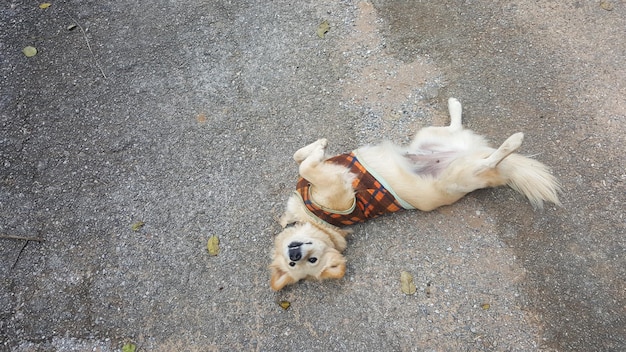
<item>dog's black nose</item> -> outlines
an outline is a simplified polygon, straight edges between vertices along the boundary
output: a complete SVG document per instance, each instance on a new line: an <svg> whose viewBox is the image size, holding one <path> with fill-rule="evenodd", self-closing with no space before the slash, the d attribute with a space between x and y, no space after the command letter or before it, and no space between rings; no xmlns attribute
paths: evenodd
<svg viewBox="0 0 626 352"><path fill-rule="evenodd" d="M290 247L288 251L289 257L290 260L296 262L294 261L298 261L302 258L302 254L300 246L296 246L298 247Z"/></svg>

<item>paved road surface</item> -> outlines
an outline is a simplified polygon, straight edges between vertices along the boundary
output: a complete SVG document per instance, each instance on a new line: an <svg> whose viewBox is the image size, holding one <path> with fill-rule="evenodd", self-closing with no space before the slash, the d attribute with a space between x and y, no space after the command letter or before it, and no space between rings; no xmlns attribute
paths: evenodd
<svg viewBox="0 0 626 352"><path fill-rule="evenodd" d="M319 1L308 3L289 1L59 1L42 10L37 2L9 0L0 4L0 235L42 238L42 242L0 238L0 351L119 351L125 343L133 343L142 351L256 350L261 351L622 351L626 349L625 156L626 2L617 0L599 1ZM537 211L511 189L479 190L455 205L429 213L403 213L355 227L346 253L349 263L346 277L338 282L302 283L275 294L269 288L267 266L277 219L297 177L292 152L319 137L328 137L333 153L385 139L404 144L422 126L447 123L446 100L452 95L464 103L466 125L498 143L519 130L527 135L521 151L551 165L564 186L563 208L551 206ZM418 290L412 297L401 294L399 279L402 270L413 273ZM205 244L210 235L219 235L221 251L215 258L208 255ZM322 39L315 32L324 20L331 27ZM21 50L28 45L38 48L35 57L25 57ZM282 300L292 303L287 311L278 306Z"/></svg>

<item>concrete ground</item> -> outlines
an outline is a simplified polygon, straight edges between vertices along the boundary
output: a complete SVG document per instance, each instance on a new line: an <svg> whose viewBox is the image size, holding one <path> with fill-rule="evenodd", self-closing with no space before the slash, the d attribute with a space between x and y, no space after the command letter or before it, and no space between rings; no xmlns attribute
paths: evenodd
<svg viewBox="0 0 626 352"><path fill-rule="evenodd" d="M346 1L144 1L78 0L54 1L45 10L35 1L8 0L0 3L0 351L119 351L130 342L140 351L348 351L626 351L625 127L626 103L626 1L618 1ZM519 195L507 188L477 191L454 205L430 213L406 212L357 226L345 254L349 263L344 280L301 283L274 294L269 287L267 266L279 215L298 175L291 154L301 146L322 136L329 139L332 152L348 151L361 144L387 139L403 144L422 126L447 123L446 100L452 95L464 103L466 126L488 136L495 145L519 130L527 135L521 151L549 164L563 184L562 209L551 205L536 211ZM409 297L400 291L400 272L413 273L418 293ZM208 237L219 236L221 252L213 258L205 250ZM316 33L323 20L331 25L323 39ZM38 49L36 56L26 57L21 50L28 45ZM286 311L279 302L291 302Z"/></svg>

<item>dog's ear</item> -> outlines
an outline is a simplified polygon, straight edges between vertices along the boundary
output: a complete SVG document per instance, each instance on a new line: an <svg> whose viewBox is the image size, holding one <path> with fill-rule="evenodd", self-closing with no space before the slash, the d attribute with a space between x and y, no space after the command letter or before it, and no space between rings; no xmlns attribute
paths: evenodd
<svg viewBox="0 0 626 352"><path fill-rule="evenodd" d="M287 272L283 271L278 265L272 264L270 267L271 273L271 277L270 284L271 288L275 291L279 291L286 286L294 283L297 281Z"/></svg>
<svg viewBox="0 0 626 352"><path fill-rule="evenodd" d="M342 278L345 274L346 269L345 262L345 258L340 253L336 252L332 252L327 254L328 258L327 262L320 275L320 279L338 279Z"/></svg>

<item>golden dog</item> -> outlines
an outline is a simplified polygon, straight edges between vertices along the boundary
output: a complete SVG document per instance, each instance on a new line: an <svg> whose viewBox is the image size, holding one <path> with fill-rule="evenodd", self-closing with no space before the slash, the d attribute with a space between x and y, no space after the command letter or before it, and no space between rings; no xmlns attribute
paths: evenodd
<svg viewBox="0 0 626 352"><path fill-rule="evenodd" d="M507 185L526 196L534 207L542 207L545 200L559 205L560 184L544 164L514 152L521 146L523 133L512 134L498 149L490 148L484 138L462 127L462 107L458 100L450 97L448 104L451 122L448 127L429 127L421 129L408 147L401 147L387 143L359 148L352 153L330 158L325 157L327 140L321 139L297 151L293 157L299 165L300 180L296 192L289 198L286 210L280 221L283 230L275 239L270 286L274 291L304 279L343 278L345 271L345 259L341 253L346 247L346 235L351 232L341 227L401 209L416 209L427 211L454 203L468 193L478 189Z"/></svg>

